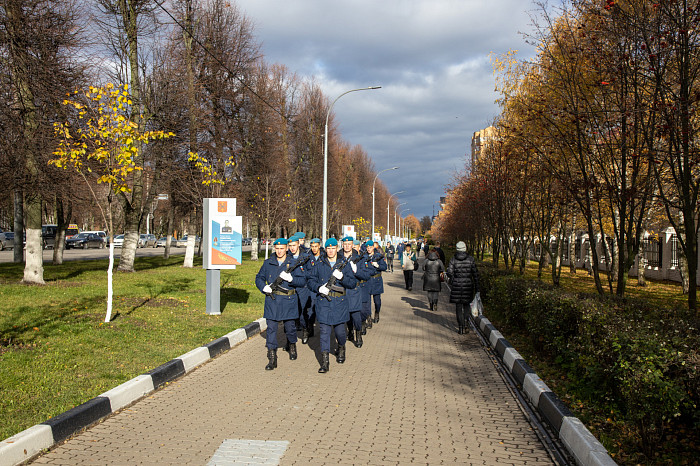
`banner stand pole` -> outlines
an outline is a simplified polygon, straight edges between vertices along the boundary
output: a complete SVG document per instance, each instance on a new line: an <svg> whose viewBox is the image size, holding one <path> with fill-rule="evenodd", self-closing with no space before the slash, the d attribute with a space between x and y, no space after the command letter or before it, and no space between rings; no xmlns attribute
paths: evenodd
<svg viewBox="0 0 700 466"><path fill-rule="evenodd" d="M206 311L207 315L221 315L220 300L220 269L206 269Z"/></svg>

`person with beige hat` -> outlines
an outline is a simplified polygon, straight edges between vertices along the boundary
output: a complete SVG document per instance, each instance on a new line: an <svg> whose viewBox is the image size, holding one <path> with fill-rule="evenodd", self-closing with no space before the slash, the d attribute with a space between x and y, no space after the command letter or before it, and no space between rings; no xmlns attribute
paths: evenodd
<svg viewBox="0 0 700 466"><path fill-rule="evenodd" d="M458 333L463 335L466 331L466 319L467 311L471 302L479 291L479 277L478 272L474 258L466 253L466 245L463 241L459 241L456 245L456 252L449 264L446 272L451 289L450 296L450 302L456 304L456 314L459 328Z"/></svg>

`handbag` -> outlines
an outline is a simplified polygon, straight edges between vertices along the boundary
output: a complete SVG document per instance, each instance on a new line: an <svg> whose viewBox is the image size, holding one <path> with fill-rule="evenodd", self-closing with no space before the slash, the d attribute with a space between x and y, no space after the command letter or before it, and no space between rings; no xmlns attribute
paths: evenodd
<svg viewBox="0 0 700 466"><path fill-rule="evenodd" d="M470 304L471 312L472 316L475 318L483 314L483 305L480 298L480 294L478 291Z"/></svg>
<svg viewBox="0 0 700 466"><path fill-rule="evenodd" d="M418 271L419 269L419 264L418 259L415 259L414 261L413 259L414 271Z"/></svg>
<svg viewBox="0 0 700 466"><path fill-rule="evenodd" d="M440 280L441 282L445 282L445 276L444 272L440 272L439 277L440 275Z"/></svg>

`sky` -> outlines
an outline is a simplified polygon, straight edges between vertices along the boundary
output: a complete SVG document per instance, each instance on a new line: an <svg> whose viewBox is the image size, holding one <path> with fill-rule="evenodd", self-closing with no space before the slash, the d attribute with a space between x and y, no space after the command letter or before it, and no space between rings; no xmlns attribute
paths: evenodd
<svg viewBox="0 0 700 466"><path fill-rule="evenodd" d="M361 145L372 160L376 172L395 166L401 167L378 175L391 193L405 191L395 196L404 204L399 211L405 216L412 214L419 218L438 214L440 198L456 174L464 171L470 152L472 133L489 126L499 111L496 103L495 80L489 55L518 50L518 58L530 57L535 53L522 34L532 34L532 15L538 11L529 0L236 0L236 4L252 22L267 63L281 63L301 77L313 78L331 101L347 90L377 85L382 89L349 93L338 100L333 109L343 139L353 145Z"/></svg>

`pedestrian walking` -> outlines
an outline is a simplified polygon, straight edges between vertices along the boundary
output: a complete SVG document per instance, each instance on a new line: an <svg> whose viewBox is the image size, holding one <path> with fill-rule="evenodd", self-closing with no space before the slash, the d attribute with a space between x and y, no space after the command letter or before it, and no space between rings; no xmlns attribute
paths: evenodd
<svg viewBox="0 0 700 466"><path fill-rule="evenodd" d="M294 267L295 260L287 255L288 241L284 238L279 238L273 242L274 255L264 261L255 279L256 287L266 295L264 307L264 315L267 325L267 332L266 342L268 362L265 370L274 370L277 366L277 333L279 324L283 323L284 329L289 347L289 356L291 361L297 359L296 343L297 338L295 321L298 317L298 299L296 290L306 286L307 281L304 272L298 267Z"/></svg>
<svg viewBox="0 0 700 466"><path fill-rule="evenodd" d="M386 260L387 266L387 270L392 273L393 273L394 267L393 260L394 262L394 257L396 250L394 246L393 246L391 242L387 242L387 246L385 248Z"/></svg>
<svg viewBox="0 0 700 466"><path fill-rule="evenodd" d="M349 319L349 310L346 290L356 288L357 282L350 263L338 256L338 241L334 238L329 238L325 244L325 255L313 267L308 287L319 295L316 309L320 330L321 363L318 373L325 373L329 372L329 358L331 343L331 332L333 332L337 343L336 360L340 365L346 361L346 323Z"/></svg>
<svg viewBox="0 0 700 466"><path fill-rule="evenodd" d="M308 307L303 312L300 318L300 321L303 329L302 332L302 344L307 344L309 339L315 336L314 326L316 319L316 304L318 297L318 295L309 289L310 298ZM322 256L322 253L320 245L321 241L319 238L312 238L309 243L309 251L308 253L310 256L305 268L307 284L312 272L312 269Z"/></svg>
<svg viewBox="0 0 700 466"><path fill-rule="evenodd" d="M456 252L448 265L446 273L451 287L450 302L456 304L456 314L459 328L458 333L463 335L466 331L466 323L467 313L471 302L474 298L475 294L479 291L479 282L478 271L473 257L467 254L465 242L459 241L456 246Z"/></svg>
<svg viewBox="0 0 700 466"><path fill-rule="evenodd" d="M296 320L296 330L304 332L303 334L308 334L306 316L308 309L311 305L312 292L305 286L297 289L298 307L298 316ZM309 258L308 253L301 249L301 245L303 241L299 235L303 235L303 233L296 233L288 238L288 248L287 255L292 257L295 261L299 261L302 265L298 266L305 272L305 266ZM283 350L289 351L289 343ZM306 344L303 337L301 343Z"/></svg>
<svg viewBox="0 0 700 466"><path fill-rule="evenodd" d="M353 247L354 239L349 236L342 239L342 259L349 261L358 283L355 288L346 290L350 318L348 322L348 330L347 334L348 338L357 348L361 348L363 344L362 331L362 324L363 292L362 288L371 277L370 269L365 266L366 258L364 254L360 255Z"/></svg>
<svg viewBox="0 0 700 466"><path fill-rule="evenodd" d="M378 323L381 306L381 295L384 291L383 283L382 272L387 270L387 265L381 247L376 243L370 240L366 242L368 256L367 261L371 266L371 277L368 282L371 296L374 302L375 314L374 319L372 319L370 307L370 312L368 325L371 329L371 322Z"/></svg>
<svg viewBox="0 0 700 466"><path fill-rule="evenodd" d="M444 264L440 259L437 252L434 247L427 255L426 259L423 265L423 290L427 292L430 310L433 311L437 309L437 305L441 288L442 281L441 277L444 276L445 268Z"/></svg>
<svg viewBox="0 0 700 466"><path fill-rule="evenodd" d="M443 264L447 263L446 262L445 254L441 247L441 245L440 241L437 241L435 244L434 248L439 256L439 257Z"/></svg>
<svg viewBox="0 0 700 466"><path fill-rule="evenodd" d="M404 275L405 281L405 286L407 290L412 291L413 278L414 268L414 263L417 259L416 254L412 250L411 244L407 243L401 256L400 261Z"/></svg>

